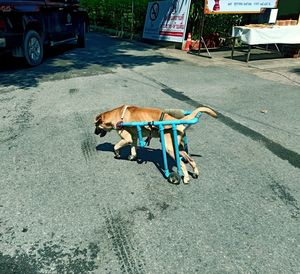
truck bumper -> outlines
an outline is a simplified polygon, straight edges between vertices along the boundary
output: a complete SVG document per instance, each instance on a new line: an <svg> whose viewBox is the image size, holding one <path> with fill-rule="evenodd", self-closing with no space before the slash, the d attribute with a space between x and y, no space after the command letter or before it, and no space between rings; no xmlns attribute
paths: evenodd
<svg viewBox="0 0 300 274"><path fill-rule="evenodd" d="M0 33L0 49L11 49L22 46L23 36L22 34L8 34L10 35L4 34L4 35Z"/></svg>

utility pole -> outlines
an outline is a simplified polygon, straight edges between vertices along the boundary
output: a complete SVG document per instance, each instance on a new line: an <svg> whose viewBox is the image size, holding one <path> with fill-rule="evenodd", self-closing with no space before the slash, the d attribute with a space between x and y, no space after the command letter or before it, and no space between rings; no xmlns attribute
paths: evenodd
<svg viewBox="0 0 300 274"><path fill-rule="evenodd" d="M132 0L131 10L132 14L131 19L131 40L133 39L134 31L134 0Z"/></svg>

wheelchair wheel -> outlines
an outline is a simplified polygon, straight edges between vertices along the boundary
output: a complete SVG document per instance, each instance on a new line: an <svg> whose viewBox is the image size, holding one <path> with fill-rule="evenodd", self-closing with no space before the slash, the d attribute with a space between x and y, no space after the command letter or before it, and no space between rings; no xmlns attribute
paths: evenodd
<svg viewBox="0 0 300 274"><path fill-rule="evenodd" d="M168 178L168 181L173 184L179 184L181 180L181 178L177 172L171 172Z"/></svg>

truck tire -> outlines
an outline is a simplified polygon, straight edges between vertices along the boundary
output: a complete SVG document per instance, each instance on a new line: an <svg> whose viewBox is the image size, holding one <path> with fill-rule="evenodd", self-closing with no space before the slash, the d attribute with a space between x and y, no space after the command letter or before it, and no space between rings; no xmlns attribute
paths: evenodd
<svg viewBox="0 0 300 274"><path fill-rule="evenodd" d="M43 45L42 40L40 36L37 32L33 30L30 30L25 34L23 44L24 55L27 62L30 66L35 66L40 65L43 59Z"/></svg>
<svg viewBox="0 0 300 274"><path fill-rule="evenodd" d="M85 48L86 44L86 23L84 22L81 24L79 24L78 29L78 33L77 46L80 48Z"/></svg>

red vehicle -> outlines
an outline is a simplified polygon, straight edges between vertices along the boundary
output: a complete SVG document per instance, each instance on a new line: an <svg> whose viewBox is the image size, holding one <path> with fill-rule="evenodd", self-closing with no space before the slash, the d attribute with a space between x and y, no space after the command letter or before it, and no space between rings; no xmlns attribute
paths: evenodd
<svg viewBox="0 0 300 274"><path fill-rule="evenodd" d="M0 0L0 52L9 51L16 57L24 57L30 66L35 66L40 64L43 60L44 46L47 45L52 46L64 43L68 43L73 41L77 42L78 47L85 47L86 36L86 31L88 23L88 15L79 5L79 0Z"/></svg>

